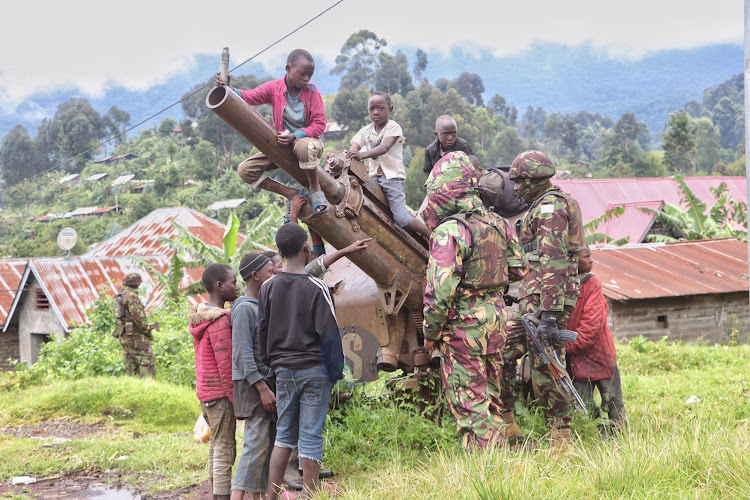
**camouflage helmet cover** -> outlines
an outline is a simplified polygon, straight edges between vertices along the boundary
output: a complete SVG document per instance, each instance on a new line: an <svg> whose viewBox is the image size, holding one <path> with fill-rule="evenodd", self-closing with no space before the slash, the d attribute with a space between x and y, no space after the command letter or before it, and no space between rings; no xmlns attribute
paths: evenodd
<svg viewBox="0 0 750 500"><path fill-rule="evenodd" d="M142 277L137 273L131 273L126 275L123 279L123 285L131 287L137 287L142 284Z"/></svg>
<svg viewBox="0 0 750 500"><path fill-rule="evenodd" d="M555 175L555 169L547 155L539 151L531 150L519 154L514 160L509 171L509 176L511 180L520 179L544 179L549 178Z"/></svg>

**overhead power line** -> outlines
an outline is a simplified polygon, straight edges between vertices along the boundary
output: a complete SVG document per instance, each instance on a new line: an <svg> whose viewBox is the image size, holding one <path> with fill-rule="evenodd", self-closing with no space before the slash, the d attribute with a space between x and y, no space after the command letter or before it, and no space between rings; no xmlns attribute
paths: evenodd
<svg viewBox="0 0 750 500"><path fill-rule="evenodd" d="M188 99L214 84L210 82L185 95L177 101L156 112L132 126L113 136L82 152L63 161L48 169L38 173L24 180L29 181L48 173L58 169L96 149L115 140L165 112L184 101ZM344 1L345 0L339 0L333 4L288 33L231 69L230 73L256 58L324 15ZM0 189L0 193L6 191L10 186Z"/></svg>

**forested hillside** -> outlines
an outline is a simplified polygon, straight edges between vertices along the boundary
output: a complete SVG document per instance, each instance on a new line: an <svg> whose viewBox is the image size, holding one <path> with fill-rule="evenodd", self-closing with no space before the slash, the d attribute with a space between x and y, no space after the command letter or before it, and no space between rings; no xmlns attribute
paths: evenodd
<svg viewBox="0 0 750 500"><path fill-rule="evenodd" d="M677 172L687 175L741 175L744 171L743 79L741 74L705 91L701 102L691 101L668 117L659 150L647 125L633 113L610 117L582 110L574 113L549 113L539 106L517 109L498 93L485 100L485 83L477 73L464 72L453 79L427 80L429 59L421 50L412 61L401 52L391 55L382 50L386 42L367 30L350 35L332 71L342 82L337 93L324 96L328 120L345 128L341 135L326 139L327 150L340 152L359 128L368 122L366 103L371 90L390 92L395 110L392 118L402 126L408 145L404 153L408 168L406 189L409 203L414 207L421 200L423 148L434 139L434 121L441 113L455 116L460 136L470 141L485 166L507 164L523 149L538 148L551 153L560 168L570 170L573 176L613 177L656 176ZM0 146L0 172L3 178L1 239L3 256L23 257L59 254L54 239L61 226L75 226L81 237L74 251L78 253L159 206L185 205L204 211L215 201L237 198L248 199L237 211L244 222L258 214L263 207L277 200L266 192L254 192L235 175L236 165L250 154L253 147L204 107L205 89L182 102L185 119L179 123L170 117L140 132L122 136L106 145L106 151L97 144L127 128L132 119L128 111L113 107L102 116L86 99L74 98L62 103L53 117L42 122L34 134L19 125L4 137ZM34 220L47 214L61 215L80 208L115 206L123 213L98 217L56 219L44 223ZM255 87L272 76L236 75L231 83L238 88ZM93 163L94 158L131 154L133 158L109 163ZM134 181L112 186L115 178L130 173ZM80 173L80 183L60 182L65 175ZM88 180L92 175L107 173L104 179ZM227 213L206 212L223 218ZM63 162L62 167L40 174ZM267 117L270 110L259 108Z"/></svg>

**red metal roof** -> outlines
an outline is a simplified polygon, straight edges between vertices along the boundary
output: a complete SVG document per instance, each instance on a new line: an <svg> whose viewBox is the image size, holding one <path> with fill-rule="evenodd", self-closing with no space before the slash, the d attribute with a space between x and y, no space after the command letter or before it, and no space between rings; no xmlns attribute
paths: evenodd
<svg viewBox="0 0 750 500"><path fill-rule="evenodd" d="M664 202L660 201L649 201L624 204L625 210L622 216L615 217L597 227L596 232L607 234L616 240L625 236L629 238L628 243L633 244L642 242L653 224L655 215L642 212L639 208L645 207L657 210L663 208ZM608 210L622 205L610 205L604 211Z"/></svg>
<svg viewBox="0 0 750 500"><path fill-rule="evenodd" d="M0 326L4 325L9 312L18 289L27 264L27 259L5 259L0 261Z"/></svg>
<svg viewBox="0 0 750 500"><path fill-rule="evenodd" d="M195 210L185 207L173 207L155 210L126 229L106 240L87 252L84 257L126 256L131 255L164 255L171 256L173 252L168 245L160 241L161 238L173 239L179 232L172 224L173 220L205 243L221 248L225 225ZM240 235L238 242L243 242L244 236Z"/></svg>
<svg viewBox="0 0 750 500"><path fill-rule="evenodd" d="M681 196L678 185L673 178L629 178L625 179L553 179L553 182L575 198L581 207L584 224L604 214L608 208L624 204L636 206L650 206L659 201L679 206ZM710 191L710 187L716 187L722 182L726 182L729 193L736 199L743 201L747 199L747 186L745 177L720 177L686 177L685 180L692 192L708 206L712 206L716 199ZM640 243L653 222L653 218L634 209L628 210L625 216L619 218L623 220L610 226L606 232L601 225L598 232L605 232L615 239L630 235L630 243Z"/></svg>
<svg viewBox="0 0 750 500"><path fill-rule="evenodd" d="M748 244L734 239L721 239L659 244L646 244L618 247L610 247L591 250L595 265L593 270L602 283L604 295L613 300L623 300L738 292L748 290Z"/></svg>
<svg viewBox="0 0 750 500"><path fill-rule="evenodd" d="M91 212L92 216L94 214L103 214L108 213L115 210L118 207L114 206L108 206L106 207L101 207L96 209Z"/></svg>
<svg viewBox="0 0 750 500"><path fill-rule="evenodd" d="M99 297L99 292L103 291L108 297L113 297L121 287L123 276L133 272L139 273L144 279L140 289L144 292L143 300L149 310L162 305L166 297L156 277L147 272L137 260L128 257L102 258L91 258L75 257L73 258L34 258L30 260L22 282L25 285L32 274L40 285L63 326L69 330L77 325L88 323L87 311ZM141 259L163 273L168 266L168 258L164 256L141 257ZM9 311L12 315L24 294L20 292ZM187 299L195 305L203 299L199 296ZM193 278L192 275L183 278L183 285L189 284Z"/></svg>

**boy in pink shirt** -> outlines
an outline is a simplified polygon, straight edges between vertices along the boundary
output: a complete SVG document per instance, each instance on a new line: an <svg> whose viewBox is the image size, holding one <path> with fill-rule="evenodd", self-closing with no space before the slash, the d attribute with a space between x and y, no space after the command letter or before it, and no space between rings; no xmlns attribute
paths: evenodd
<svg viewBox="0 0 750 500"><path fill-rule="evenodd" d="M315 69L314 60L308 51L301 49L295 49L288 56L285 76L278 80L268 82L254 89L248 90L233 89L244 101L251 105L271 104L273 116L273 126L278 130L277 141L280 147L292 147L300 167L306 174L310 189L314 213L325 213L328 209L327 201L319 186L317 175L317 170L323 149L323 144L320 138L325 129L326 121L325 112L321 94L310 81ZM262 153L258 153L238 165L238 175L250 185L277 193L287 198L287 207L298 191L290 186L286 186L268 177L266 172L279 167ZM229 85L229 81L223 82L217 72L217 85Z"/></svg>

